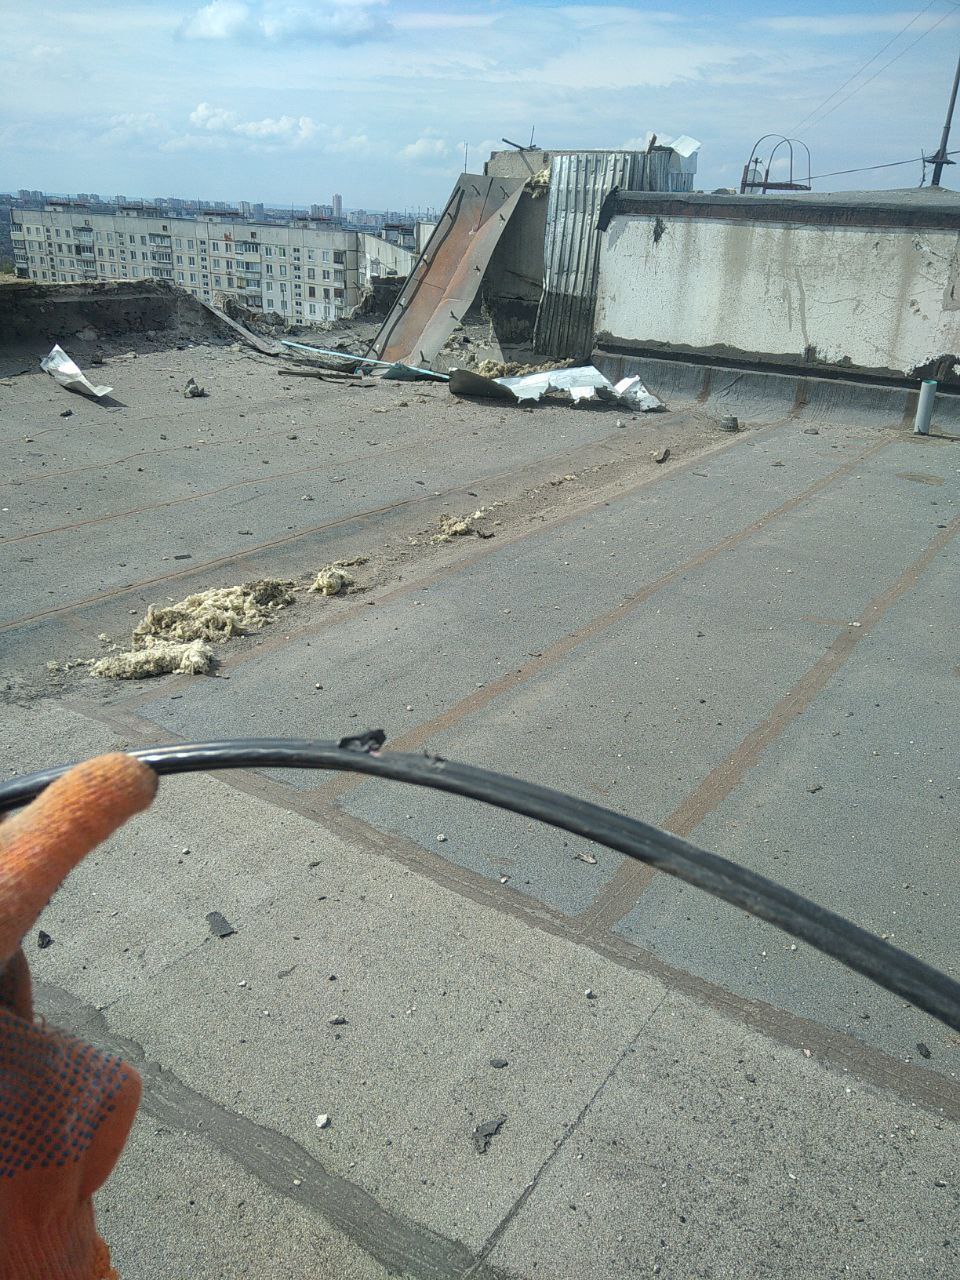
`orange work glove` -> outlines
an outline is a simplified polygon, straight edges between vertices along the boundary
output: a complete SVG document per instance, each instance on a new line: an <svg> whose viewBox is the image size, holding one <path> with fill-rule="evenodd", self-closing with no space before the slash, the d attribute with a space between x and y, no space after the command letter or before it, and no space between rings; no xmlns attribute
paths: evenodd
<svg viewBox="0 0 960 1280"><path fill-rule="evenodd" d="M140 1095L140 1078L130 1066L68 1035L34 1021L29 969L20 945L59 884L90 850L152 801L158 782L155 772L127 755L111 754L81 764L51 784L34 802L0 825L0 1280L116 1280L108 1249L95 1230L92 1197L113 1169L131 1128Z"/></svg>

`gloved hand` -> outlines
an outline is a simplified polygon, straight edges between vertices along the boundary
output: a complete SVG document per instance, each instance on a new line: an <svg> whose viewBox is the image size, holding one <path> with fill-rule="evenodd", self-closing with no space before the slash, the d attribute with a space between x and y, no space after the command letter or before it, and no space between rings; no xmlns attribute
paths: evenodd
<svg viewBox="0 0 960 1280"><path fill-rule="evenodd" d="M35 801L0 825L0 1280L116 1280L108 1249L95 1230L92 1198L114 1167L131 1128L140 1095L140 1078L130 1066L71 1036L34 1021L29 968L20 945L59 884L90 850L152 801L159 780L153 771L127 755L111 754L81 764L51 784Z"/></svg>

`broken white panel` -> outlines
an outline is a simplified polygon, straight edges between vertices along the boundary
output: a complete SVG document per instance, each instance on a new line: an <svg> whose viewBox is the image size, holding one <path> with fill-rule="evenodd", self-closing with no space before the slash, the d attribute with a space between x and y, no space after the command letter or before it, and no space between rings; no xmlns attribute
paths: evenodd
<svg viewBox="0 0 960 1280"><path fill-rule="evenodd" d="M99 399L111 393L113 388L109 386L95 385L90 382L76 364L59 345L54 345L50 353L41 359L41 368L68 390L74 391L92 398Z"/></svg>
<svg viewBox="0 0 960 1280"><path fill-rule="evenodd" d="M686 160L700 150L702 144L694 138L686 135L682 135L669 144L674 152Z"/></svg>
<svg viewBox="0 0 960 1280"><path fill-rule="evenodd" d="M519 400L539 400L548 389L568 391L574 401L594 397L599 388L613 393L613 386L607 378L592 365L574 368L565 368L511 377L499 377L496 381L512 390Z"/></svg>
<svg viewBox="0 0 960 1280"><path fill-rule="evenodd" d="M644 412L659 410L665 407L662 401L646 388L639 376L624 377L614 386L614 390L622 402L631 407L635 407Z"/></svg>

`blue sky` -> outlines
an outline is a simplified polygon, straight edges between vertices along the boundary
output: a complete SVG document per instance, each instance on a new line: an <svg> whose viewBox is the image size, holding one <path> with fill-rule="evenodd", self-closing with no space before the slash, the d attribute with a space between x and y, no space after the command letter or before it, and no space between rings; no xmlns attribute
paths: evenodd
<svg viewBox="0 0 960 1280"><path fill-rule="evenodd" d="M702 141L698 187L734 186L757 135L792 130L923 8L887 2L819 4L709 0L656 6L545 0L48 0L0 1L5 40L0 51L0 190L22 187L69 191L328 203L338 190L348 207L397 208L442 205L463 162L464 142L475 169L503 136L526 142L533 125L543 146L612 148L641 143L651 129L663 138L688 133ZM908 158L936 148L960 40L960 4L933 0L907 33L825 108L822 121L803 128L815 174ZM822 190L918 184L919 165L815 183ZM935 23L937 28L849 99L844 96Z"/></svg>

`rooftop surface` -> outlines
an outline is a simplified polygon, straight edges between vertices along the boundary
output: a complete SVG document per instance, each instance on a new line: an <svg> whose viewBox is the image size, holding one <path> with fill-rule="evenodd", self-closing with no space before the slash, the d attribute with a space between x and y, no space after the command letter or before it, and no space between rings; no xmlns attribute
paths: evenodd
<svg viewBox="0 0 960 1280"><path fill-rule="evenodd" d="M332 737L382 725L394 749L427 750L556 786L646 819L773 877L955 975L960 973L956 831L960 719L955 715L960 452L949 440L915 438L897 417L858 426L796 414L756 415L730 436L703 405L673 403L666 414L457 402L441 384L350 386L281 374L271 359L215 342L184 347L118 345L95 370L82 343L67 349L116 399L105 406L69 394L36 369L38 350L5 359L2 385L2 760L9 776L118 747L239 735ZM27 944L41 1013L130 1058L146 1077L141 1117L120 1167L99 1199L100 1222L125 1280L231 1277L674 1277L956 1276L960 1251L960 1039L938 1023L765 924L608 851L467 801L352 777L253 771L165 779L156 802L73 874L40 921L54 945ZM270 575L306 583L327 561L363 556L357 595L299 598L262 633L224 646L217 674L114 683L67 664L124 641L149 604ZM484 508L486 537L432 542L440 518ZM237 933L213 938L205 916L219 910ZM504 1117L483 1154L472 1132ZM191 375L209 395L183 399Z"/></svg>

